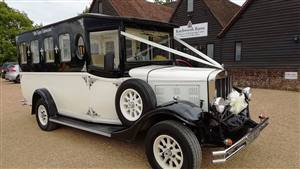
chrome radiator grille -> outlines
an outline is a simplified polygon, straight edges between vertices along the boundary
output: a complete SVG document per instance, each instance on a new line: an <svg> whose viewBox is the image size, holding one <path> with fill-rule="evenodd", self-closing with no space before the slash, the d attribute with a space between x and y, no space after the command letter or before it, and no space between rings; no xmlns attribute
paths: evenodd
<svg viewBox="0 0 300 169"><path fill-rule="evenodd" d="M221 97L226 98L229 93L231 92L232 88L232 84L231 77L227 76L229 77L218 79L216 79L216 83L217 97Z"/></svg>

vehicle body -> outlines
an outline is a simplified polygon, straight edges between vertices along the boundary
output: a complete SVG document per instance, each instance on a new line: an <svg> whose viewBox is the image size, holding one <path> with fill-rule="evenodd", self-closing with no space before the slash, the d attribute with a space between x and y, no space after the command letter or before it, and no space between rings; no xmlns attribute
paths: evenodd
<svg viewBox="0 0 300 169"><path fill-rule="evenodd" d="M133 18L116 17L96 14L87 14L18 35L17 39L19 60L22 70L21 86L25 104L32 105L32 114L35 114L40 128L47 131L56 129L58 125L63 125L118 139L133 141L139 133L147 132L146 141L146 153L152 168L196 168L201 162L201 147L211 143L226 150L213 152L214 163L225 161L255 139L258 135L268 124L268 117L261 116L261 123L251 120L248 106L251 94L250 89L246 88L242 90L232 86L230 77L221 65L194 48L179 39L172 39L174 25L152 21ZM190 60L208 65L205 67L192 67L176 66L176 61L183 57L182 64ZM176 41L187 47L202 59L171 48Z"/></svg>
<svg viewBox="0 0 300 169"><path fill-rule="evenodd" d="M6 72L8 71L8 67L11 67L9 66L16 64L12 62L7 62L3 63L3 64L1 68L1 76L4 80Z"/></svg>
<svg viewBox="0 0 300 169"><path fill-rule="evenodd" d="M5 75L5 79L11 81L15 82L16 83L20 83L20 72L21 70L19 65L18 64L14 64L10 66L7 69L7 71Z"/></svg>

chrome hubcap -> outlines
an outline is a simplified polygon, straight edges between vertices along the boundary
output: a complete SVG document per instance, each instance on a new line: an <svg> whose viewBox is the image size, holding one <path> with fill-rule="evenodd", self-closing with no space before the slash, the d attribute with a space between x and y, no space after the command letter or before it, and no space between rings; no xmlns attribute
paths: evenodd
<svg viewBox="0 0 300 169"><path fill-rule="evenodd" d="M48 121L48 116L47 111L44 105L39 105L38 110L38 115L39 121L43 126L47 125Z"/></svg>
<svg viewBox="0 0 300 169"><path fill-rule="evenodd" d="M156 138L154 142L153 149L154 156L156 160L161 167L161 168L168 169L179 169L182 167L183 163L183 155L182 150L180 146L176 140L170 136L166 135L160 135L160 136Z"/></svg>

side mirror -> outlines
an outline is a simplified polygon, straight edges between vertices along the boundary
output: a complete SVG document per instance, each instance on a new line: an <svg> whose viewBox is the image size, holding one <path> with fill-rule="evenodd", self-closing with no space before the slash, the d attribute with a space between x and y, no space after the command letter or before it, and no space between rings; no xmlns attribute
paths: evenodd
<svg viewBox="0 0 300 169"><path fill-rule="evenodd" d="M104 70L107 71L113 71L114 69L114 60L115 56L113 52L108 52L110 53L106 53L104 56Z"/></svg>

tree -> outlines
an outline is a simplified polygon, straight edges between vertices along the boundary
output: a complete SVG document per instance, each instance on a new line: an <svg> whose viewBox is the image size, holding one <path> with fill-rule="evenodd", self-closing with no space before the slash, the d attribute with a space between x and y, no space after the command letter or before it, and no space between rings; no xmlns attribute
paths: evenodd
<svg viewBox="0 0 300 169"><path fill-rule="evenodd" d="M154 3L160 4L164 4L173 2L176 0L154 0Z"/></svg>
<svg viewBox="0 0 300 169"><path fill-rule="evenodd" d="M15 39L17 34L18 34L25 31L30 30L33 28L33 21L30 20L25 13L19 11L11 8L4 2L0 2L0 63L2 63L6 61L15 61L17 60L16 49L16 41Z"/></svg>

